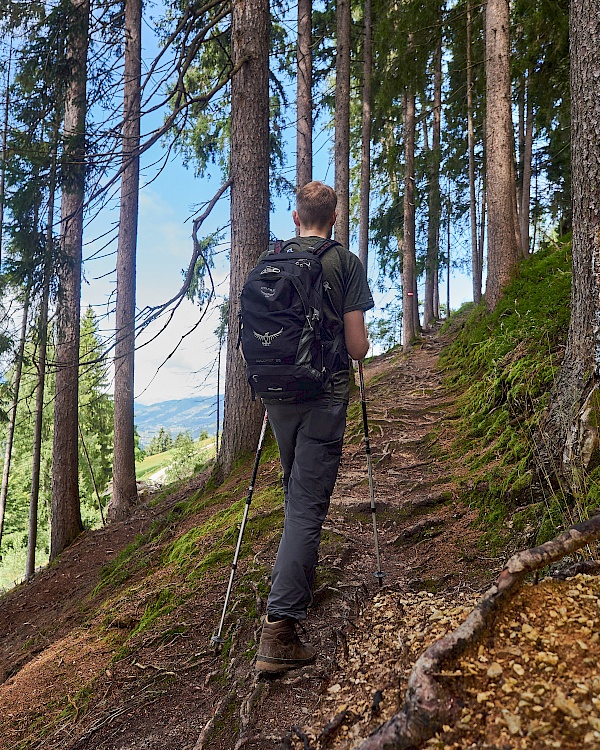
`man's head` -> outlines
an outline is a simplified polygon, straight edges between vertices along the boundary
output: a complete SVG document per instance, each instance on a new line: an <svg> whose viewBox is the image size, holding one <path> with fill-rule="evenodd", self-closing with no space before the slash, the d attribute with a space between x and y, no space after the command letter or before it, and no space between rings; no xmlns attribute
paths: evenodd
<svg viewBox="0 0 600 750"><path fill-rule="evenodd" d="M329 237L336 218L337 197L335 191L330 187L318 181L311 181L296 193L296 209L293 213L294 223L300 228L301 234L308 233Z"/></svg>

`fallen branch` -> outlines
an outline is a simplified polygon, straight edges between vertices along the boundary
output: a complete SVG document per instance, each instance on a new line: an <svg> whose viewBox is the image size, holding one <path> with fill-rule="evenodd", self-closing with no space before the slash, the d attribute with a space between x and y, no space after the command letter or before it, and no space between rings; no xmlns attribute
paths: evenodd
<svg viewBox="0 0 600 750"><path fill-rule="evenodd" d="M318 740L321 744L322 747L326 747L331 740L332 740L339 729L345 722L352 723L359 717L347 708L336 715L333 720L326 725L318 736Z"/></svg>
<svg viewBox="0 0 600 750"><path fill-rule="evenodd" d="M557 561L600 538L600 513L586 522L575 525L552 540L540 546L517 553L508 560L497 581L484 595L479 603L458 628L430 646L415 663L409 680L404 704L400 712L378 728L360 746L359 750L409 750L430 738L446 723L452 723L457 706L452 695L437 678L441 676L444 664L457 657L490 625L493 615L518 591L527 575Z"/></svg>

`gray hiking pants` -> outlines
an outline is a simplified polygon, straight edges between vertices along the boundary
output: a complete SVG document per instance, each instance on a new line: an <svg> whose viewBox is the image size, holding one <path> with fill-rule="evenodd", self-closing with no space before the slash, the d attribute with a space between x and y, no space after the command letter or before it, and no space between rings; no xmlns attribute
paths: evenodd
<svg viewBox="0 0 600 750"><path fill-rule="evenodd" d="M328 512L330 498L337 477L345 428L347 403L333 403L327 398L315 402L294 404L282 403L271 403L267 405L269 420L279 447L282 468L285 503L284 529L272 575L272 585L266 609L272 619L293 618L300 621L306 618L306 610L312 599L312 590L317 562L322 525Z"/></svg>

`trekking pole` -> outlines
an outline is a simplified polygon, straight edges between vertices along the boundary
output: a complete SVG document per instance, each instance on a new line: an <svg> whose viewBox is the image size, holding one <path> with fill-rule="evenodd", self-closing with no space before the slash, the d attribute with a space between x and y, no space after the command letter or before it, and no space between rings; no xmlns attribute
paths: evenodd
<svg viewBox="0 0 600 750"><path fill-rule="evenodd" d="M250 484L248 490L243 516L238 537L237 544L232 565L221 618L217 634L211 637L211 641L215 644L217 649L224 643L224 639L222 635L228 602L232 589L234 577L237 566L244 532L247 520L260 460L268 419L267 411L265 410L263 422L261 430Z"/></svg>
<svg viewBox="0 0 600 750"><path fill-rule="evenodd" d="M378 580L379 585L381 588L385 574L381 569L376 518L376 508L374 498L374 491L372 467L368 425L363 370L362 360L358 362L359 375L360 393L362 408L363 424L365 440L365 449L367 460L370 501L374 535L375 552L377 569L374 575Z"/></svg>

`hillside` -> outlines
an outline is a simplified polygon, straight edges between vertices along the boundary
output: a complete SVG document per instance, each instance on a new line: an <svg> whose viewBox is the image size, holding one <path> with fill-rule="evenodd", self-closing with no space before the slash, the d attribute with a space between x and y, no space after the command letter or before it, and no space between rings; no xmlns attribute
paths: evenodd
<svg viewBox="0 0 600 750"><path fill-rule="evenodd" d="M518 455L498 446L508 426L514 441L529 435L545 401L530 388L529 412L512 425L510 417L478 436L472 429L473 402L508 371L514 391L532 366L514 372L519 360L533 355L536 335L526 338L519 322L535 330L519 305L533 306L507 293L505 314L487 326L494 355L472 363L478 374L467 389L456 366L483 319L479 311L459 316L443 332L425 336L409 355L393 351L366 364L367 384L384 586L377 587L368 487L359 404L351 403L341 471L323 536L314 607L307 622L307 639L320 649L315 664L277 679L257 679L251 666L282 520L282 497L276 448L271 438L265 447L228 617L223 652L216 655L209 641L218 623L251 469L251 457L218 487L206 473L140 507L130 521L86 534L31 583L4 595L0 609L0 749L48 748L52 750L262 750L387 747L368 735L399 710L414 663L426 647L461 623L501 572L508 553L553 535L538 503L552 509L553 497L532 480L514 485L525 472ZM561 748L600 747L600 687L597 674L600 587L595 577L588 575L562 582L550 577L539 586L527 584L498 607L482 633L435 673L448 698L446 721L427 748ZM524 274L538 274L550 301L563 294L561 249L528 261ZM508 330L523 343L518 355L497 357ZM495 391L495 412L512 409L511 387ZM556 367L560 346L544 348ZM566 509L553 528L569 524ZM511 477L504 489L493 479ZM551 571L568 577L562 563Z"/></svg>
<svg viewBox="0 0 600 750"><path fill-rule="evenodd" d="M135 412L135 422L142 445L147 445L151 438L158 433L161 427L171 432L173 438L180 432L190 431L195 440L205 431L212 435L215 431L216 417L216 398L213 396L199 397L172 400L146 405L136 402L134 406Z"/></svg>

